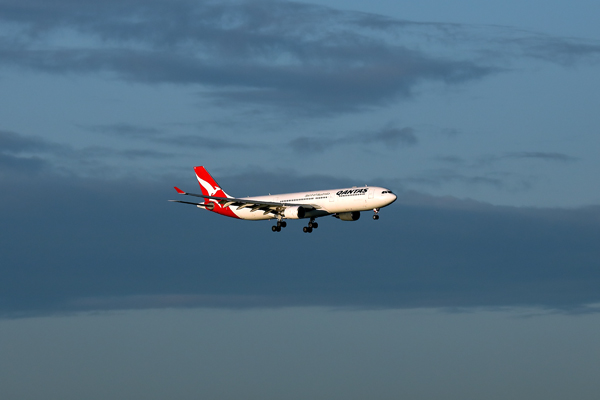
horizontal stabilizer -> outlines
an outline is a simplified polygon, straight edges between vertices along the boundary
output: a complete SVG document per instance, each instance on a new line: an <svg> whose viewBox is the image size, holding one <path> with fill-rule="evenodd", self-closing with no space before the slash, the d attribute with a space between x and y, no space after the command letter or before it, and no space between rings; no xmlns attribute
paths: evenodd
<svg viewBox="0 0 600 400"><path fill-rule="evenodd" d="M171 202L176 202L181 203L194 205L203 208L205 208L205 204L203 203L197 203L184 201L176 200L167 200Z"/></svg>

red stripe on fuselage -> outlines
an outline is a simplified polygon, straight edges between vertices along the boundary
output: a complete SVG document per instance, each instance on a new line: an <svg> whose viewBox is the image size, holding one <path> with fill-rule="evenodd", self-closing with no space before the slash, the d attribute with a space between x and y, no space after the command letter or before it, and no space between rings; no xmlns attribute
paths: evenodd
<svg viewBox="0 0 600 400"><path fill-rule="evenodd" d="M208 203L208 201L213 202L214 206L213 210L209 210L211 211L228 217L236 218L240 218L231 210L229 206L227 207L222 207L217 201L213 200L206 199ZM225 197L222 193L224 192L220 191L216 196L220 196Z"/></svg>

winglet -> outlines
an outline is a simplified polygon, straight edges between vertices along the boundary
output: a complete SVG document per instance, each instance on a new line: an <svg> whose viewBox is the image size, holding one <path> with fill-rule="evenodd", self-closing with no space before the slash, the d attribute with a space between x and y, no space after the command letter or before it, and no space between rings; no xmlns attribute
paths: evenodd
<svg viewBox="0 0 600 400"><path fill-rule="evenodd" d="M174 187L174 188L177 192L177 193L181 194L185 194L185 192L177 187Z"/></svg>

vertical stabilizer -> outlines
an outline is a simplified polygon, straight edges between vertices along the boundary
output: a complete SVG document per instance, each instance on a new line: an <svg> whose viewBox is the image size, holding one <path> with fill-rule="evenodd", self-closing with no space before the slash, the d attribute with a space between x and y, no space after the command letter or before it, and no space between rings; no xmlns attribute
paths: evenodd
<svg viewBox="0 0 600 400"><path fill-rule="evenodd" d="M210 196L228 198L232 197L224 192L218 184L203 166L196 166L194 170L203 195ZM235 218L239 218L230 208L229 206L224 207L216 199L205 199L206 209L213 212L223 215Z"/></svg>
<svg viewBox="0 0 600 400"><path fill-rule="evenodd" d="M214 179L203 166L195 166L194 169L196 176L202 192L204 195L220 197L225 197L230 198L230 196L225 193Z"/></svg>

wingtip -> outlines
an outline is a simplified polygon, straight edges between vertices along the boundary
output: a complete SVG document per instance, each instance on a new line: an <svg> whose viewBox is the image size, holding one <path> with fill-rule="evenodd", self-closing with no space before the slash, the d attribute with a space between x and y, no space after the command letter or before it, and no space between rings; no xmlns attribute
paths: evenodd
<svg viewBox="0 0 600 400"><path fill-rule="evenodd" d="M177 187L175 185L174 189L178 192L177 193L181 194L185 194L185 192Z"/></svg>

